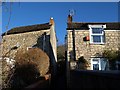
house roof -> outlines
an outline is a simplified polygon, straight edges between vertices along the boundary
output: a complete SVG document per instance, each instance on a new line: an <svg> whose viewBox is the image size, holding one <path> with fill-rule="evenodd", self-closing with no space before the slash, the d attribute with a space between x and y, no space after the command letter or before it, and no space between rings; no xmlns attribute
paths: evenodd
<svg viewBox="0 0 120 90"><path fill-rule="evenodd" d="M14 28L8 31L7 31L7 35L14 34L22 33L36 31L43 30L50 29L50 25L51 26L49 23L45 23L43 24L39 24L33 25L23 26ZM3 37L6 33L6 32L2 34Z"/></svg>
<svg viewBox="0 0 120 90"><path fill-rule="evenodd" d="M120 22L108 22L104 23L106 22L101 23L103 22L99 23L95 23L97 22L91 23L85 23L79 22L81 23L75 22L71 22L73 23L67 23L67 30L75 29L78 30L84 30L82 29L87 30L89 29L88 25L102 25L100 24L105 25L106 25L106 28L104 29L109 30L120 30Z"/></svg>

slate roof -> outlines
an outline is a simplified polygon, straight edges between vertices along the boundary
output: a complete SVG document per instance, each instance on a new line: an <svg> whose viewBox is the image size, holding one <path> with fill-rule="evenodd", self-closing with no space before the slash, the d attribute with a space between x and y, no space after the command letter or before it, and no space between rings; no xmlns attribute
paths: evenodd
<svg viewBox="0 0 120 90"><path fill-rule="evenodd" d="M83 22L79 23L77 22L73 22L71 23L67 23L67 30L72 30L73 29L80 30L84 30L82 29L86 30L90 29L88 27L88 25L102 25L100 24L105 25L106 23L106 27L105 30L120 30L120 22L108 22L104 23L106 22L101 23L103 22L99 23L95 23L97 22L91 23L81 23Z"/></svg>
<svg viewBox="0 0 120 90"><path fill-rule="evenodd" d="M51 26L49 23L45 23L43 24L39 24L33 25L23 26L14 28L8 31L7 30L7 35L14 34L22 33L36 31L43 30L50 29L50 25ZM4 36L6 34L4 33L1 35Z"/></svg>

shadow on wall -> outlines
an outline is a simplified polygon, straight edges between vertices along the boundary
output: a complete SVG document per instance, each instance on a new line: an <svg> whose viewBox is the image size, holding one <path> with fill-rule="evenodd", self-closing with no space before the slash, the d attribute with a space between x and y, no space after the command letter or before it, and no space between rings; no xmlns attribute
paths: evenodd
<svg viewBox="0 0 120 90"><path fill-rule="evenodd" d="M13 88L21 88L21 89L36 82L43 79L40 77L44 77L45 74L47 74L49 66L49 59L47 55L40 49L36 48L32 48L34 49L26 50L26 51L24 54L22 50L21 49L18 53L17 51L15 59L16 60L15 65L15 67L14 67L7 72L8 73L10 74L8 75L6 81L9 83L6 83L9 89L10 87L11 89L12 90L18 90ZM45 78L44 79L45 81Z"/></svg>
<svg viewBox="0 0 120 90"><path fill-rule="evenodd" d="M56 76L56 74L57 70L56 72L57 66L56 65L56 61L53 50L55 48L53 48L51 43L50 40L50 35L46 35L46 32L44 33L37 39L37 43L34 45L32 46L35 47L42 49L46 54L47 52L48 57L49 55L50 61L50 65L49 70L51 71L49 71L51 74L51 83L53 80L53 84Z"/></svg>
<svg viewBox="0 0 120 90"><path fill-rule="evenodd" d="M69 55L71 63L70 66L71 64L71 68L76 69L87 70L88 65L89 65L88 61L84 58L84 56L79 57L78 60L74 61L74 52L72 51L70 51Z"/></svg>
<svg viewBox="0 0 120 90"><path fill-rule="evenodd" d="M89 66L88 61L83 57L85 56L80 56L82 57L78 58L77 65L77 69L83 70L87 70L88 64Z"/></svg>
<svg viewBox="0 0 120 90"><path fill-rule="evenodd" d="M74 54L73 50L69 52L70 61L74 61Z"/></svg>
<svg viewBox="0 0 120 90"><path fill-rule="evenodd" d="M55 83L54 85L56 79L57 69L57 62L56 62L53 50L51 43L50 45L50 49L49 47L50 53L49 52L50 58L49 56L50 60L50 65L51 79L51 87L55 87Z"/></svg>
<svg viewBox="0 0 120 90"><path fill-rule="evenodd" d="M36 44L31 47L35 47L39 48L45 52L49 55L49 51L50 41L50 35L46 35L46 32L45 32L40 36L38 37L37 42Z"/></svg>
<svg viewBox="0 0 120 90"><path fill-rule="evenodd" d="M23 64L25 65L16 66L18 67L14 69L16 70L13 69L8 72L7 71L8 75L6 79L6 83L5 81L6 85L2 87L4 88L1 90L19 90L17 89L21 90L27 86L32 84L36 82L37 81L42 80L40 76L40 73L37 67L35 67L37 66L31 63L27 64Z"/></svg>
<svg viewBox="0 0 120 90"><path fill-rule="evenodd" d="M93 56L98 57L103 57L102 54L103 53L95 53L95 55Z"/></svg>

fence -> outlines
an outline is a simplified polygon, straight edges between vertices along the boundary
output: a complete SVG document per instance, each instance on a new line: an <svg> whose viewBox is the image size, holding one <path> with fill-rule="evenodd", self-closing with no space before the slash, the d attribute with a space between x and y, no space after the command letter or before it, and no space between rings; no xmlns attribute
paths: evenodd
<svg viewBox="0 0 120 90"><path fill-rule="evenodd" d="M88 70L90 71L85 70L87 71L83 70L85 71L77 70L71 70L70 73L70 88L82 88L80 89L85 88L107 88L105 89L110 88L120 88L120 71L92 71Z"/></svg>

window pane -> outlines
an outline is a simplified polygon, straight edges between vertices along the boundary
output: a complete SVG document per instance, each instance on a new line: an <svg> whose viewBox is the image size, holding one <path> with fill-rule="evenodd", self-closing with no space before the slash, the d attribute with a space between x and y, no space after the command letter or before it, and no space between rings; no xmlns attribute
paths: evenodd
<svg viewBox="0 0 120 90"><path fill-rule="evenodd" d="M92 28L92 33L95 34L102 34L103 29L101 28Z"/></svg>
<svg viewBox="0 0 120 90"><path fill-rule="evenodd" d="M93 38L93 42L100 43L101 43L101 36L98 36L94 35Z"/></svg>
<svg viewBox="0 0 120 90"><path fill-rule="evenodd" d="M93 70L99 70L99 64L93 64Z"/></svg>
<svg viewBox="0 0 120 90"><path fill-rule="evenodd" d="M107 60L102 58L101 59L101 70L107 70L108 68L107 64L108 66L108 64Z"/></svg>

